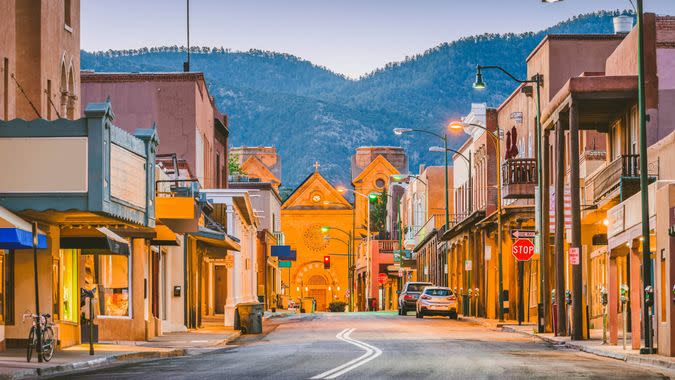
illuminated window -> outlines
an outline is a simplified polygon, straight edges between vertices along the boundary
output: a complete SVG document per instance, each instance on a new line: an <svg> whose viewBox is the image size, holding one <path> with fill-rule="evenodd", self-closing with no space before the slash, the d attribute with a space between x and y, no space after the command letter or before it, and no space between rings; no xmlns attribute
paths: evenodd
<svg viewBox="0 0 675 380"><path fill-rule="evenodd" d="M52 262L52 296L54 301L53 308L54 319L58 320L74 322L78 321L79 302L78 273L77 261L79 251L72 249L61 249L58 258Z"/></svg>
<svg viewBox="0 0 675 380"><path fill-rule="evenodd" d="M98 304L98 314L103 316L126 317L131 316L130 311L130 289L129 285L130 263L129 257L122 255L96 254L94 255L84 255L85 288L89 289L96 288L95 297Z"/></svg>

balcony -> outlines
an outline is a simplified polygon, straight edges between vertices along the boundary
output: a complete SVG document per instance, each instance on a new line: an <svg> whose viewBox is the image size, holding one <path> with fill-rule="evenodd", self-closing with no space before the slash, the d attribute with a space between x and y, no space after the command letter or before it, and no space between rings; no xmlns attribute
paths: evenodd
<svg viewBox="0 0 675 380"><path fill-rule="evenodd" d="M535 194L535 187L537 183L537 168L535 159L531 158L513 158L505 161L502 165L502 183L503 181L502 195L504 199L533 199Z"/></svg>
<svg viewBox="0 0 675 380"><path fill-rule="evenodd" d="M200 211L199 206L195 199L198 193L199 184L197 180L162 179L157 181L155 185L156 197L156 203L155 208L156 216L161 222L169 227L172 231L180 233L189 233L198 231Z"/></svg>
<svg viewBox="0 0 675 380"><path fill-rule="evenodd" d="M424 225L421 226L417 233L415 237L415 246L425 239L432 231L437 230L444 225L445 219L445 214L434 214L426 221Z"/></svg>
<svg viewBox="0 0 675 380"><path fill-rule="evenodd" d="M597 203L608 197L619 195L622 201L639 192L640 172L640 155L632 154L630 155L622 155L606 165L605 167L595 172L586 182L586 190L592 198L593 202ZM659 163L656 161L648 164L648 173L650 180L657 177Z"/></svg>
<svg viewBox="0 0 675 380"><path fill-rule="evenodd" d="M422 227L417 225L413 225L411 226L407 226L405 231L404 240L404 244L406 249L411 249L416 245L415 241L415 237L420 229Z"/></svg>

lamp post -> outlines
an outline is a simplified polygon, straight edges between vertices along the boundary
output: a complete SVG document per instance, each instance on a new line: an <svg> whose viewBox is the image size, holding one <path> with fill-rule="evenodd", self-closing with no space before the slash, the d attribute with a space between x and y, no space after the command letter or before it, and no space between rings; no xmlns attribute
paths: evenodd
<svg viewBox="0 0 675 380"><path fill-rule="evenodd" d="M484 130L488 135L492 137L495 147L497 159L496 171L497 191L497 204L498 252L498 266L499 292L498 296L499 302L499 319L503 320L504 316L503 297L503 279L502 256L502 229L501 220L502 208L501 185L501 173L500 162L501 158L500 147L500 141L498 135L481 125L472 123L454 122L449 124L449 130L464 131L466 127L475 127Z"/></svg>
<svg viewBox="0 0 675 380"><path fill-rule="evenodd" d="M445 134L442 135L431 131L421 129L401 128L396 128L392 131L397 135L401 135L405 133L409 133L416 132L429 134L434 136L440 139L444 142L445 156L445 165L444 163L445 171L445 225L447 230L449 223L449 199L448 164L448 155L447 151L448 147L447 140L447 135Z"/></svg>
<svg viewBox="0 0 675 380"><path fill-rule="evenodd" d="M370 245L371 237L370 207L370 202L373 198L373 194L367 195L354 190L343 187L340 187L336 189L338 192L343 193L348 191L351 192L357 196L360 196L366 199L367 205L367 213L366 217L367 223L367 233L366 262L367 266L366 271L366 303L370 299L371 287L372 282L371 263L371 243Z"/></svg>
<svg viewBox="0 0 675 380"><path fill-rule="evenodd" d="M536 232L535 237L536 245L541 257L539 262L540 282L539 303L543 306L538 310L543 311L542 315L538 317L538 332L543 333L545 325L543 315L546 309L543 305L545 301L546 290L546 247L548 242L544 241L544 221L547 217L541 213L543 209L541 205L544 195L542 179L543 178L542 155L541 103L540 94L541 87L543 86L543 75L539 73L534 74L530 79L521 80L517 78L502 67L493 65L489 66L476 65L476 78L473 87L480 90L485 89L486 85L483 79L483 70L496 70L500 71L516 82L522 84L526 83L535 85L536 89L536 123L535 128L537 175L537 190L538 204L534 206L536 207L535 220L535 228ZM541 0L545 2L551 1Z"/></svg>
<svg viewBox="0 0 675 380"><path fill-rule="evenodd" d="M353 311L353 279L354 271L352 250L353 240L352 235L352 231L346 231L342 229L336 227L328 226L324 226L320 229L322 233L327 234L329 231L334 230L338 231L347 235L348 239L346 243L344 240L328 236L324 236L332 240L337 240L342 242L347 245L348 269L348 273L349 307L349 311Z"/></svg>
<svg viewBox="0 0 675 380"><path fill-rule="evenodd" d="M468 212L469 216L472 212L472 194L473 190L472 175L472 164L471 153L470 151L468 157L462 153L456 150L449 148L443 149L445 148L433 146L429 148L429 152L445 152L445 151L454 153L458 155L467 162L468 168Z"/></svg>

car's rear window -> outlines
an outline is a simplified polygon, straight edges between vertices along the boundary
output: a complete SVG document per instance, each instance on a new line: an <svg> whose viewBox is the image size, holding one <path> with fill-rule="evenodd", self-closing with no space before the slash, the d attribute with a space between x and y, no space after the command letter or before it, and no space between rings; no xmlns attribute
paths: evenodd
<svg viewBox="0 0 675 380"><path fill-rule="evenodd" d="M427 289L425 292L425 294L433 296L449 296L453 294L451 290L447 289Z"/></svg>
<svg viewBox="0 0 675 380"><path fill-rule="evenodd" d="M430 286L430 284L408 284L407 291L410 292L421 292L425 287Z"/></svg>

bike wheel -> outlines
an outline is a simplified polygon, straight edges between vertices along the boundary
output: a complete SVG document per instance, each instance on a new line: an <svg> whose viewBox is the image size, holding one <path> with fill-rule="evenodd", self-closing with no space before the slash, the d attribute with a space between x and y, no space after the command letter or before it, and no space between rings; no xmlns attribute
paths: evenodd
<svg viewBox="0 0 675 380"><path fill-rule="evenodd" d="M48 326L43 330L42 337L42 346L43 359L46 363L52 358L55 350L56 338L55 340L52 327Z"/></svg>
<svg viewBox="0 0 675 380"><path fill-rule="evenodd" d="M35 338L36 340L35 331L35 326L32 326L30 330L28 339L27 344L27 352L26 356L27 358L27 362L31 362L33 347L35 347Z"/></svg>

